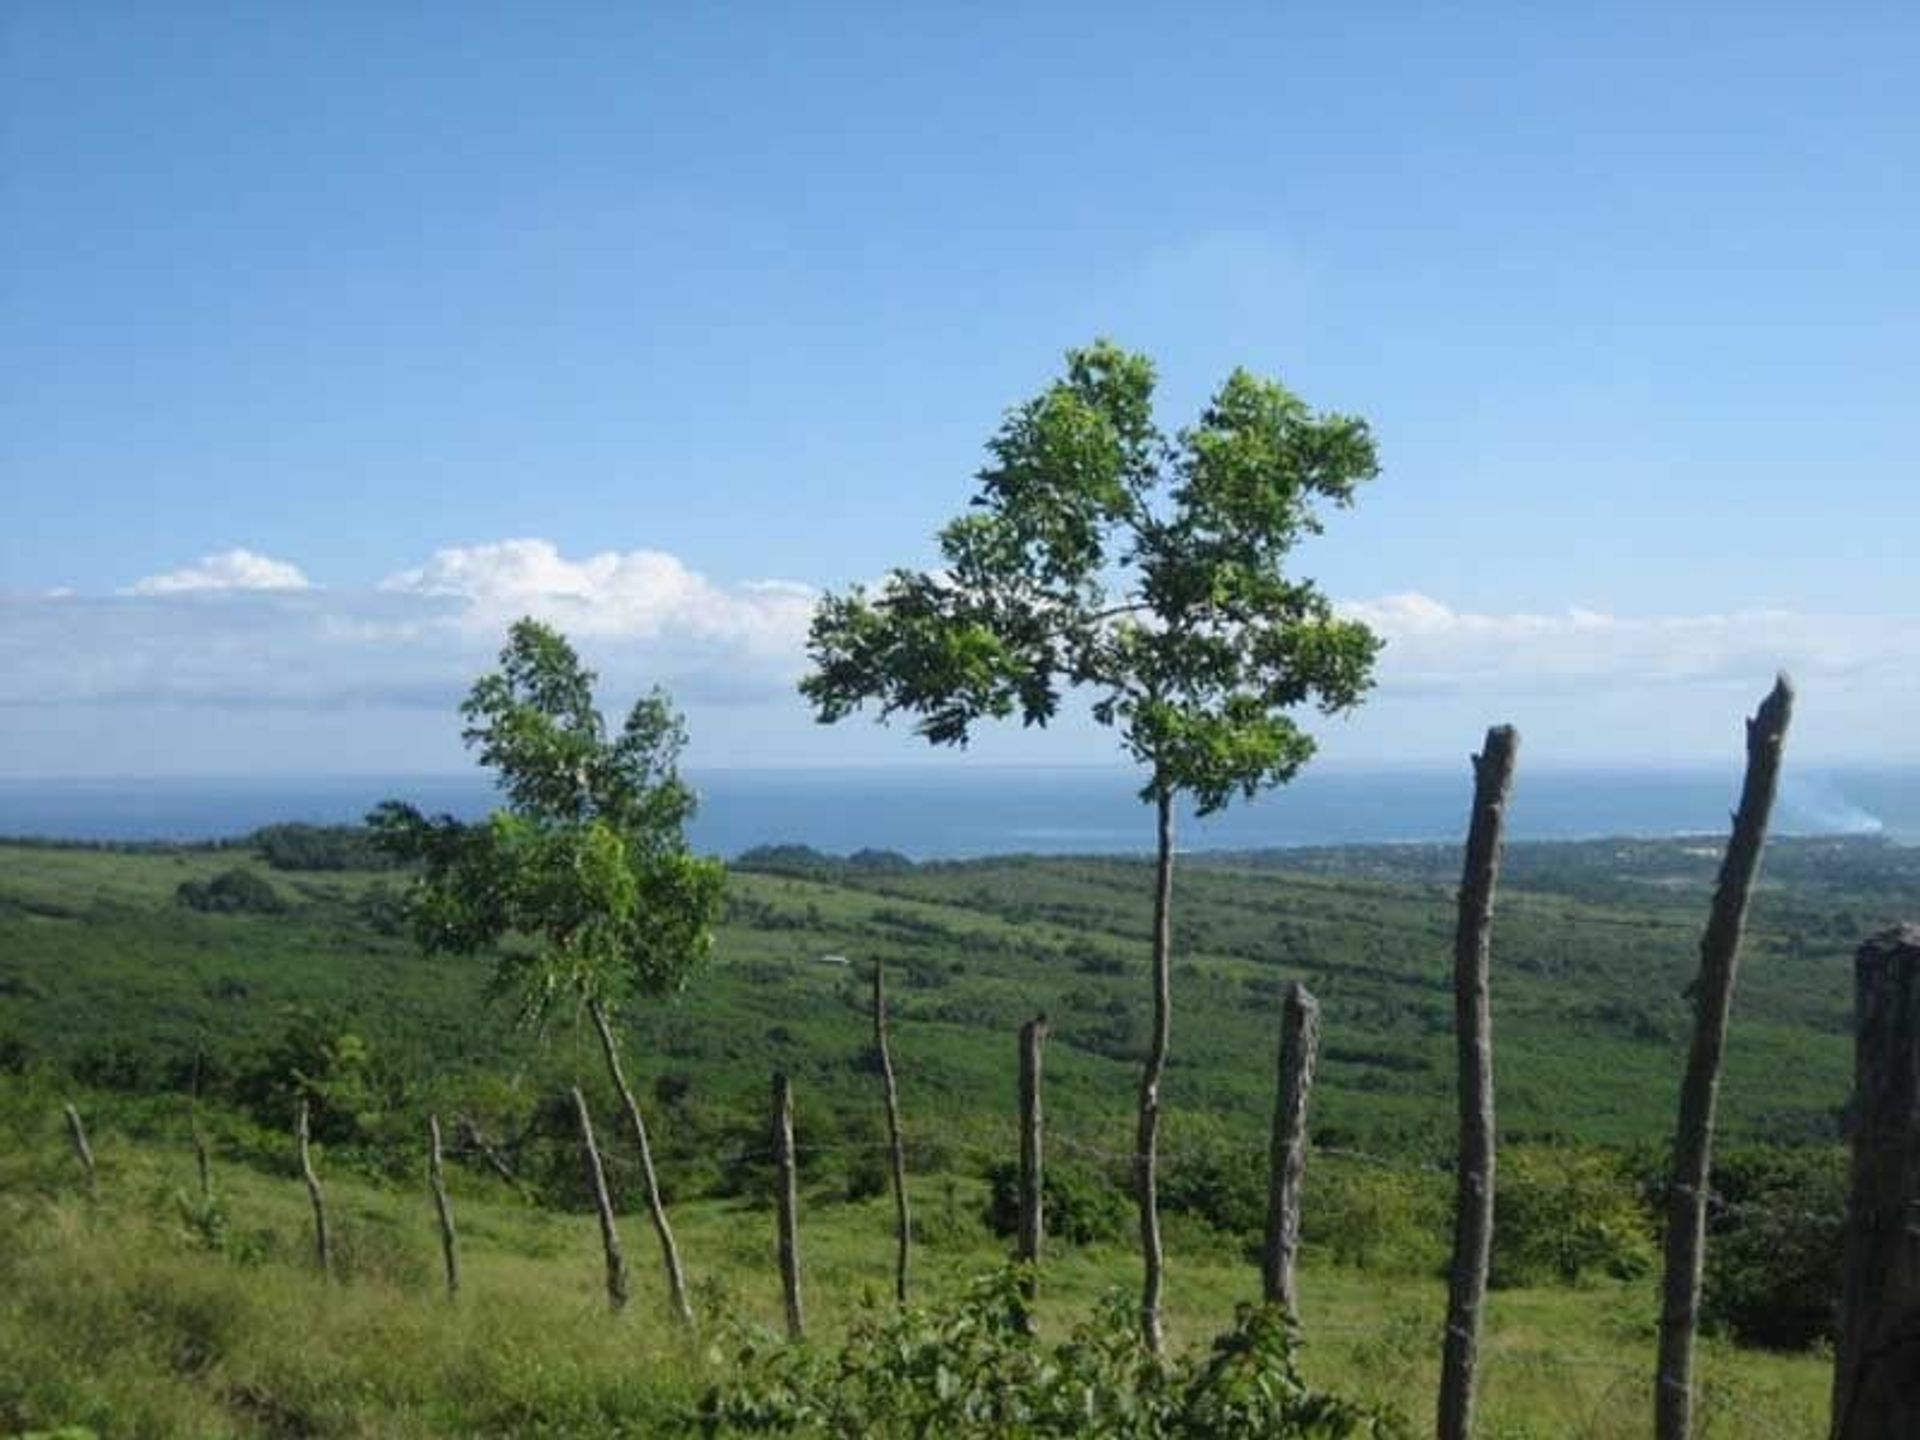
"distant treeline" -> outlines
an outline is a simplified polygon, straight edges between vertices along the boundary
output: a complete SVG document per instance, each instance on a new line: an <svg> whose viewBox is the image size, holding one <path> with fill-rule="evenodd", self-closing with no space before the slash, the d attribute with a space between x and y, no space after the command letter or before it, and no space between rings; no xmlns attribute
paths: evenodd
<svg viewBox="0 0 1920 1440"><path fill-rule="evenodd" d="M806 876L829 876L853 871L869 873L903 873L917 869L916 862L905 855L892 850L864 848L843 856L819 850L804 844L788 843L752 847L735 858L734 867L745 871Z"/></svg>

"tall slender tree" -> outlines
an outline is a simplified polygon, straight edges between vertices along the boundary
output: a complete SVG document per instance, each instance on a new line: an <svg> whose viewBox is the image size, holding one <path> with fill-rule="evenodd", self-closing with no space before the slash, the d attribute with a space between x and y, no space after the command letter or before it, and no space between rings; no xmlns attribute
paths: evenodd
<svg viewBox="0 0 1920 1440"><path fill-rule="evenodd" d="M464 741L494 773L506 803L483 822L467 825L448 815L429 818L404 802L386 801L368 817L381 848L421 866L407 899L418 941L428 950L495 953L494 992L513 1001L524 1019L541 1025L567 1007L590 1019L637 1144L650 1217L660 1241L670 1301L683 1324L693 1321L683 1270L658 1185L645 1120L621 1064L616 1024L623 1004L679 991L709 949L725 873L721 862L691 854L683 830L697 803L676 769L685 729L666 694L656 689L635 703L618 735L610 735L593 698L595 678L562 635L535 620L514 624L496 670L476 681L462 707Z"/></svg>
<svg viewBox="0 0 1920 1440"><path fill-rule="evenodd" d="M1170 928L1176 801L1184 797L1201 816L1290 779L1315 750L1293 713L1311 702L1330 715L1354 707L1369 687L1379 640L1361 624L1338 616L1312 580L1289 578L1283 564L1298 541L1321 530L1323 504L1346 508L1377 468L1374 442L1363 419L1315 412L1282 385L1235 369L1191 426L1168 436L1153 419L1154 365L1104 340L1068 353L1065 374L1003 420L969 509L939 532L940 568L894 571L875 594L858 587L822 599L809 632L813 669L800 686L821 721L836 721L872 702L882 719L903 712L931 744L964 745L979 721L1017 716L1028 726L1053 721L1067 692L1078 690L1146 775L1139 797L1154 808L1157 858L1152 939L1152 1032L1139 1092L1135 1179L1144 1267L1140 1322L1148 1344L1160 1348L1163 1263L1156 1180L1161 1094L1170 1041Z"/></svg>

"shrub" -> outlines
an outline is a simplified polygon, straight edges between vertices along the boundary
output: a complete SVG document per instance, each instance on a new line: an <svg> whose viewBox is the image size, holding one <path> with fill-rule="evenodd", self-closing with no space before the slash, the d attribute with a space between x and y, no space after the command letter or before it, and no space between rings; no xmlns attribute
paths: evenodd
<svg viewBox="0 0 1920 1440"><path fill-rule="evenodd" d="M1328 1251L1336 1263L1364 1268L1404 1272L1429 1272L1443 1262L1447 1242L1450 1195L1447 1177L1437 1172L1405 1170L1365 1164L1331 1163L1310 1160L1302 1200L1301 1231L1303 1244Z"/></svg>
<svg viewBox="0 0 1920 1440"><path fill-rule="evenodd" d="M1498 1287L1577 1282L1593 1274L1633 1279L1651 1271L1655 1258L1654 1222L1625 1160L1610 1151L1525 1145L1504 1148L1498 1160L1493 1248L1490 1283Z"/></svg>
<svg viewBox="0 0 1920 1440"><path fill-rule="evenodd" d="M836 1354L748 1337L736 1346L737 1379L709 1390L699 1408L698 1423L707 1436L748 1433L970 1437L1013 1435L1101 1440L1227 1440L1406 1436L1410 1433L1398 1417L1309 1387L1298 1373L1291 1331L1274 1309L1246 1307L1208 1351L1170 1361L1152 1356L1138 1339L1132 1302L1115 1295L1058 1346L1045 1347L1023 1327L1023 1270L1012 1267L976 1282L960 1302L946 1309L867 1313Z"/></svg>
<svg viewBox="0 0 1920 1440"><path fill-rule="evenodd" d="M1835 1337L1844 1233L1847 1180L1845 1152L1836 1147L1805 1148L1761 1147L1727 1153L1716 1160L1702 1307L1704 1322L1746 1344L1781 1349L1804 1348Z"/></svg>
<svg viewBox="0 0 1920 1440"><path fill-rule="evenodd" d="M231 914L236 913L277 914L287 910L286 903L270 882L250 871L243 869L229 869L204 882L195 880L183 882L175 891L176 902L187 908L207 913Z"/></svg>
<svg viewBox="0 0 1920 1440"><path fill-rule="evenodd" d="M1100 1174L1078 1167L1050 1163L1043 1174L1042 1199L1045 1228L1048 1238L1072 1245L1085 1245L1116 1240L1122 1235L1131 1212L1126 1194ZM1001 1161L988 1170L989 1200L983 1217L990 1232L1009 1238L1018 1232L1020 1212L1020 1177L1017 1163Z"/></svg>

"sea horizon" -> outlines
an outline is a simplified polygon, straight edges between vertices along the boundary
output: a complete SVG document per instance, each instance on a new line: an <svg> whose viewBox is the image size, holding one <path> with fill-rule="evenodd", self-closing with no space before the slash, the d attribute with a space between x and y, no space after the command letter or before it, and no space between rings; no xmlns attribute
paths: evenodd
<svg viewBox="0 0 1920 1440"><path fill-rule="evenodd" d="M702 805L688 829L694 847L731 856L760 845L803 844L832 853L882 848L927 861L1012 853L1146 853L1153 833L1135 772L1114 766L900 765L830 768L688 768ZM487 776L473 773L0 778L0 837L75 842L202 842L236 838L271 823L357 824L373 804L390 797L471 820L498 803ZM1465 828L1471 783L1464 764L1408 762L1389 765L1330 765L1309 770L1290 784L1202 820L1184 813L1176 830L1180 849L1194 851L1457 841ZM1509 835L1518 842L1724 833L1741 777L1721 767L1593 765L1544 767L1520 775L1510 810ZM1920 843L1920 765L1804 767L1783 777L1773 828L1781 835L1880 835L1899 843Z"/></svg>

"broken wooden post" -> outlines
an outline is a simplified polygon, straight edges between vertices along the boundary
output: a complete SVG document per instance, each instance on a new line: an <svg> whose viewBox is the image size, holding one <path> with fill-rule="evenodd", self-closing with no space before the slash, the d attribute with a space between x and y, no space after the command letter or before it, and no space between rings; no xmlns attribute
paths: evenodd
<svg viewBox="0 0 1920 1440"><path fill-rule="evenodd" d="M310 1104L304 1097L299 1103L296 1121L296 1132L299 1168L308 1192L313 1212L316 1264L324 1277L332 1275L330 1236L323 1190L312 1163L310 1144Z"/></svg>
<svg viewBox="0 0 1920 1440"><path fill-rule="evenodd" d="M84 1171L88 1195L91 1200L98 1200L98 1189L97 1168L82 1119L76 1107L70 1102L63 1107L73 1147Z"/></svg>
<svg viewBox="0 0 1920 1440"><path fill-rule="evenodd" d="M691 1332L695 1321L688 1295L681 1259L659 1187L648 1134L640 1106L624 1074L605 1004L596 998L588 1008L601 1043L607 1067L623 1103L637 1147L646 1204L660 1246L671 1306L681 1325Z"/></svg>
<svg viewBox="0 0 1920 1440"><path fill-rule="evenodd" d="M1490 943L1493 909L1518 740L1512 726L1495 726L1488 730L1482 753L1474 757L1475 790L1458 903L1454 965L1454 986L1460 1126L1455 1230L1437 1424L1439 1440L1466 1440L1472 1433L1478 1348L1490 1261L1496 1162L1490 995Z"/></svg>
<svg viewBox="0 0 1920 1440"><path fill-rule="evenodd" d="M772 1080L772 1143L777 1172L776 1203L778 1257L788 1339L796 1342L804 1338L804 1321L800 1292L797 1229L797 1182L794 1146L792 1089L785 1073L775 1073Z"/></svg>
<svg viewBox="0 0 1920 1440"><path fill-rule="evenodd" d="M1792 704L1790 683L1782 675L1746 726L1747 760L1744 782L1700 950L1700 970L1690 990L1694 1009L1693 1040L1682 1086L1669 1192L1655 1403L1656 1440L1688 1440L1691 1429L1693 1356L1704 1267L1705 1229L1715 1109L1742 931L1766 836Z"/></svg>
<svg viewBox="0 0 1920 1440"><path fill-rule="evenodd" d="M476 1151L500 1179L517 1189L519 1183L513 1169L488 1140L470 1116L461 1114L457 1122L463 1142L470 1148Z"/></svg>
<svg viewBox="0 0 1920 1440"><path fill-rule="evenodd" d="M1304 985L1296 981L1289 985L1284 1002L1277 1067L1277 1092L1270 1147L1269 1202L1263 1257L1263 1296L1267 1304L1279 1306L1297 1325L1295 1263L1299 1240L1301 1195L1307 1147L1306 1115L1315 1070L1319 1035L1319 1005Z"/></svg>
<svg viewBox="0 0 1920 1440"><path fill-rule="evenodd" d="M1833 1393L1832 1440L1875 1440L1879 1437L1920 1435L1920 926L1908 924L1872 937L1857 951L1855 965L1856 1066L1851 1118L1852 1171Z"/></svg>
<svg viewBox="0 0 1920 1440"><path fill-rule="evenodd" d="M441 1130L437 1114L430 1114L428 1121L429 1145L429 1181L438 1220L449 1299L457 1297L460 1285L457 1238L449 1195L445 1184Z"/></svg>
<svg viewBox="0 0 1920 1440"><path fill-rule="evenodd" d="M906 1185L905 1156L896 1082L890 1054L883 962L876 959L873 972L872 1001L875 1040L883 1083L888 1125L892 1183L895 1201L896 1241L895 1291L897 1304L907 1304L911 1229L909 1201Z"/></svg>
<svg viewBox="0 0 1920 1440"><path fill-rule="evenodd" d="M628 1299L628 1276L613 1209L586 1099L576 1085L570 1091L582 1139L588 1187L598 1216L606 1268L606 1287L610 1307L617 1312L623 1309Z"/></svg>

